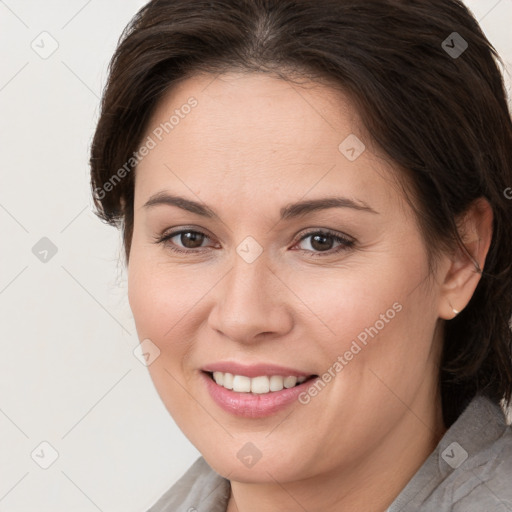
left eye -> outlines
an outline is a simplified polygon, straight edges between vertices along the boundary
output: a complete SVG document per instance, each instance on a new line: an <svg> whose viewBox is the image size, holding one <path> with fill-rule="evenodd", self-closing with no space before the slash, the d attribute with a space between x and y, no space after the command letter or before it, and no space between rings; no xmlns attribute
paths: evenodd
<svg viewBox="0 0 512 512"><path fill-rule="evenodd" d="M325 231L316 231L305 234L300 240L299 244L304 241L310 239L308 243L309 247L310 248L302 249L310 252L312 251L318 253L314 255L322 255L320 253L330 252L328 253L336 252L347 249L354 245L354 241L338 234ZM336 243L340 245L332 251L333 246Z"/></svg>

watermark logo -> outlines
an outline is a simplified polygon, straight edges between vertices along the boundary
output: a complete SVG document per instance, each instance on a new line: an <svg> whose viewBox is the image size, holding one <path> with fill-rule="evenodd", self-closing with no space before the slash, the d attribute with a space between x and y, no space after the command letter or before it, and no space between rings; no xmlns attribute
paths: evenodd
<svg viewBox="0 0 512 512"><path fill-rule="evenodd" d="M465 462L468 457L468 453L460 444L456 442L452 442L441 454L441 456L445 462L455 469Z"/></svg>
<svg viewBox="0 0 512 512"><path fill-rule="evenodd" d="M160 350L158 346L149 339L144 339L133 351L134 356L146 367L151 365L160 355Z"/></svg>
<svg viewBox="0 0 512 512"><path fill-rule="evenodd" d="M248 236L238 245L236 250L240 257L249 264L253 262L260 256L263 251L262 247L252 236Z"/></svg>
<svg viewBox="0 0 512 512"><path fill-rule="evenodd" d="M262 453L252 442L247 442L237 453L237 457L246 467L251 468L262 458Z"/></svg>
<svg viewBox="0 0 512 512"><path fill-rule="evenodd" d="M31 47L34 52L38 54L40 58L45 60L49 58L58 49L59 45L56 39L47 31L42 31L31 43Z"/></svg>
<svg viewBox="0 0 512 512"><path fill-rule="evenodd" d="M447 54L454 59L457 59L468 48L468 44L466 40L456 32L453 32L443 41L441 45Z"/></svg>
<svg viewBox="0 0 512 512"><path fill-rule="evenodd" d="M57 247L48 237L42 237L32 248L32 252L42 263L46 263L50 261L55 255L58 251Z"/></svg>
<svg viewBox="0 0 512 512"><path fill-rule="evenodd" d="M339 151L350 161L354 161L364 152L366 148L363 142L354 134L351 134L341 142L338 147Z"/></svg>
<svg viewBox="0 0 512 512"><path fill-rule="evenodd" d="M43 441L32 451L31 456L34 461L43 469L47 469L58 459L59 455L56 449L47 441Z"/></svg>

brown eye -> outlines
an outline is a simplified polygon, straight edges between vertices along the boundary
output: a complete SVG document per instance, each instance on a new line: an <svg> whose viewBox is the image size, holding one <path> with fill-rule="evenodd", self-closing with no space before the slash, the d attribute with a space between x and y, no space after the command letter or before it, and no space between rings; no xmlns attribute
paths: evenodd
<svg viewBox="0 0 512 512"><path fill-rule="evenodd" d="M312 236L310 244L313 249L320 251L328 250L332 248L334 241L333 237L329 235L325 236L326 235L317 234Z"/></svg>
<svg viewBox="0 0 512 512"><path fill-rule="evenodd" d="M355 241L335 232L319 230L315 231L312 231L302 236L297 245L303 244L303 241L310 240L306 247L303 245L302 250L310 254L314 257L317 256L333 254L345 250L347 250L354 246Z"/></svg>
<svg viewBox="0 0 512 512"><path fill-rule="evenodd" d="M200 248L205 238L205 235L201 233L193 231L186 231L174 236L179 236L179 240L184 247L188 249Z"/></svg>
<svg viewBox="0 0 512 512"><path fill-rule="evenodd" d="M207 235L201 232L189 229L183 229L180 231L176 231L157 237L156 242L161 244L173 251L181 253L196 252L194 249L198 249L203 247L203 242L210 239Z"/></svg>

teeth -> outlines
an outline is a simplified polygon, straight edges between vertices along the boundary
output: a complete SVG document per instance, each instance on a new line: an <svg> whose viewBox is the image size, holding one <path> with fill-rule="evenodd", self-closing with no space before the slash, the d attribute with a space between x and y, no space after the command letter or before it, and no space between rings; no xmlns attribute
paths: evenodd
<svg viewBox="0 0 512 512"><path fill-rule="evenodd" d="M223 384L224 386L224 378L225 374L221 372L215 371L217 372L213 372L213 377L216 383L222 386Z"/></svg>
<svg viewBox="0 0 512 512"><path fill-rule="evenodd" d="M250 379L246 377L250 382L250 391L253 393L262 394L270 392L270 379L265 376L260 376L255 378Z"/></svg>
<svg viewBox="0 0 512 512"><path fill-rule="evenodd" d="M242 392L250 392L251 390L251 379L245 376L235 375L233 377L233 391Z"/></svg>
<svg viewBox="0 0 512 512"><path fill-rule="evenodd" d="M250 378L246 376L236 375L217 371L213 373L213 378L217 384L231 390L238 392L251 392L257 394L265 394L271 392L280 391L285 388L291 388L305 381L308 377L300 376L302 377L288 376L284 377L275 375L271 376L259 376L254 378Z"/></svg>
<svg viewBox="0 0 512 512"><path fill-rule="evenodd" d="M284 387L286 388L290 388L296 385L297 381L297 378L294 376L289 376L284 379Z"/></svg>
<svg viewBox="0 0 512 512"><path fill-rule="evenodd" d="M270 391L279 391L283 389L284 387L284 378L280 376L271 376L269 380L269 387Z"/></svg>
<svg viewBox="0 0 512 512"><path fill-rule="evenodd" d="M225 373L223 377L223 381L222 385L227 389L233 389L233 375L228 373Z"/></svg>

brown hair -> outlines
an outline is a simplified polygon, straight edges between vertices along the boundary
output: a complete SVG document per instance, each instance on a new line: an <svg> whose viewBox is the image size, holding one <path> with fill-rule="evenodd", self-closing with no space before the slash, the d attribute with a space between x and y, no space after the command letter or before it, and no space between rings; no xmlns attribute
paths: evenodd
<svg viewBox="0 0 512 512"><path fill-rule="evenodd" d="M498 402L503 399L510 403L512 388L512 334L509 324L512 313L512 201L505 192L512 187L512 125L502 77L497 65L498 55L467 8L459 0L194 0L152 0L139 11L125 29L111 61L99 119L91 150L91 183L98 217L123 229L126 262L129 258L133 226L134 175L137 161L134 156L151 115L163 93L178 82L199 72L217 73L239 70L273 73L288 81L294 75L335 83L352 98L363 123L373 140L396 165L404 170L414 191L417 216L429 251L460 242L455 222L477 197L486 197L494 213L493 237L480 282L469 304L455 319L446 322L440 380L445 425L450 426L478 391Z"/></svg>

